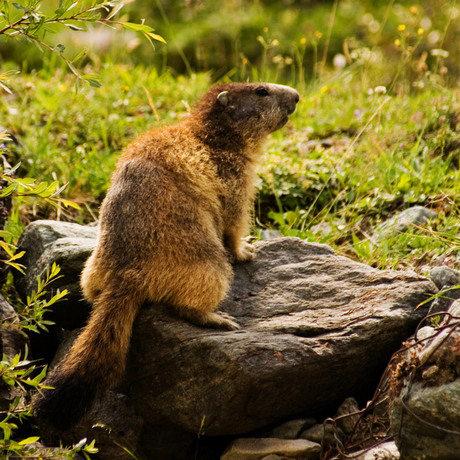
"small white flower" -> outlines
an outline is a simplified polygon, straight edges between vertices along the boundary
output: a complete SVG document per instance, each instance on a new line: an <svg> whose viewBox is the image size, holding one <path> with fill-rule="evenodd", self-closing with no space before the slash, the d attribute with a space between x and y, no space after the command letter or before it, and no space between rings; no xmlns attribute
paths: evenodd
<svg viewBox="0 0 460 460"><path fill-rule="evenodd" d="M346 65L347 64L346 57L342 54L338 53L340 54L336 54L333 59L333 66L338 70L339 70L343 69Z"/></svg>
<svg viewBox="0 0 460 460"><path fill-rule="evenodd" d="M377 86L376 88L375 86L374 92L377 94L386 94L387 90L385 86Z"/></svg>
<svg viewBox="0 0 460 460"><path fill-rule="evenodd" d="M431 55L434 56L439 56L445 58L446 58L449 56L449 52L445 50L441 49L432 49L431 51Z"/></svg>

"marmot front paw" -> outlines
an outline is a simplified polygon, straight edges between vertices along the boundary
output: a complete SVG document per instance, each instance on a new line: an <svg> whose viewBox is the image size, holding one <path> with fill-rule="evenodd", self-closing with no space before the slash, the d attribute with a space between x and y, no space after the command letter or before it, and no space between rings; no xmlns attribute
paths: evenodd
<svg viewBox="0 0 460 460"><path fill-rule="evenodd" d="M256 247L252 244L251 244L246 241L242 240L239 245L236 249L235 254L236 260L241 261L246 261L253 260L256 256Z"/></svg>

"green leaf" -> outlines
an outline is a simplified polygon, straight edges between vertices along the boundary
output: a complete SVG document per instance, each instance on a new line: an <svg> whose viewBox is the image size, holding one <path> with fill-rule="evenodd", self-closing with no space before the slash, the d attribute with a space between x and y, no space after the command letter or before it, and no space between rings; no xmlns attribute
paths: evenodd
<svg viewBox="0 0 460 460"><path fill-rule="evenodd" d="M36 181L36 179L28 177L24 178L15 178L14 181L19 184L26 186L33 185Z"/></svg>
<svg viewBox="0 0 460 460"><path fill-rule="evenodd" d="M98 88L102 87L102 84L97 80L99 80L99 76L98 75L90 74L87 74L82 76L82 78L90 84L90 86Z"/></svg>
<svg viewBox="0 0 460 460"><path fill-rule="evenodd" d="M15 2L12 3L12 4L15 8L19 10L26 11L27 9L23 6Z"/></svg>
<svg viewBox="0 0 460 460"><path fill-rule="evenodd" d="M85 31L85 29L77 26L73 24L69 23L65 23L63 24L72 30L77 31Z"/></svg>
<svg viewBox="0 0 460 460"><path fill-rule="evenodd" d="M155 34L151 32L146 32L145 34L147 38L151 38L152 39L160 42L165 44L167 43L165 39L161 36L157 34Z"/></svg>
<svg viewBox="0 0 460 460"><path fill-rule="evenodd" d="M44 191L48 186L47 182L41 182L34 188L33 188L28 192L25 193L27 194L31 194L38 195Z"/></svg>
<svg viewBox="0 0 460 460"><path fill-rule="evenodd" d="M0 198L8 196L12 194L16 187L16 186L14 183L10 185L3 189L2 188L2 192L0 194Z"/></svg>
<svg viewBox="0 0 460 460"><path fill-rule="evenodd" d="M155 29L153 29L149 26L144 24L140 24L128 22L121 23L123 24L121 25L126 29L138 32L142 32L144 33L151 32Z"/></svg>
<svg viewBox="0 0 460 460"><path fill-rule="evenodd" d="M71 207L77 210L80 210L81 208L78 204L73 202L69 200L63 199L59 199L59 203L60 203L66 207Z"/></svg>
<svg viewBox="0 0 460 460"><path fill-rule="evenodd" d="M31 437L24 439L20 441L19 440L19 445L23 445L32 444L36 442L41 438L37 436L33 437Z"/></svg>
<svg viewBox="0 0 460 460"><path fill-rule="evenodd" d="M71 62L74 63L75 63L83 57L87 52L87 50L85 49L83 50L74 57Z"/></svg>
<svg viewBox="0 0 460 460"><path fill-rule="evenodd" d="M2 378L5 383L10 386L14 386L15 384L15 380L12 378L6 375L2 375Z"/></svg>
<svg viewBox="0 0 460 460"><path fill-rule="evenodd" d="M22 257L25 253L25 251L20 251L22 252L16 253L10 258L8 262L10 262L14 260L16 260Z"/></svg>
<svg viewBox="0 0 460 460"><path fill-rule="evenodd" d="M7 261L6 263L10 266L15 269L21 273L25 275L25 266L21 264L19 264L12 262Z"/></svg>

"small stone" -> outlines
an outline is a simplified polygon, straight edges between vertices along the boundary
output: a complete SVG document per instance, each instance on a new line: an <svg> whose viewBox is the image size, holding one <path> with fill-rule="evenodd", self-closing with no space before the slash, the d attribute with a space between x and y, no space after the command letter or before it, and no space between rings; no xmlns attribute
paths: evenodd
<svg viewBox="0 0 460 460"><path fill-rule="evenodd" d="M368 450L360 451L353 454L353 460L400 460L400 454L394 442L390 441L379 445Z"/></svg>
<svg viewBox="0 0 460 460"><path fill-rule="evenodd" d="M435 365L433 365L429 367L422 373L422 379L425 380L429 380L436 376L439 372L439 367Z"/></svg>
<svg viewBox="0 0 460 460"><path fill-rule="evenodd" d="M339 427L334 428L332 424L318 424L313 426L302 432L299 438L304 439L321 444L325 446L336 446L336 435L339 439L344 440L346 436L343 432Z"/></svg>
<svg viewBox="0 0 460 460"><path fill-rule="evenodd" d="M449 313L453 316L460 316L460 303L459 301L455 301L450 307L449 309Z"/></svg>
<svg viewBox="0 0 460 460"><path fill-rule="evenodd" d="M447 286L451 287L460 284L460 275L458 271L446 266L439 266L433 268L430 272L430 279L434 282L438 289L442 289ZM460 297L460 292L458 292L456 297ZM456 295L453 291L451 294Z"/></svg>
<svg viewBox="0 0 460 460"><path fill-rule="evenodd" d="M326 222L322 222L322 223L317 224L310 227L310 231L315 234L318 234L322 236L326 236L332 233L332 228L330 224Z"/></svg>
<svg viewBox="0 0 460 460"><path fill-rule="evenodd" d="M305 460L319 460L320 456L321 448L319 444L302 439L290 440L270 438L242 438L234 440L221 457L221 460L259 460L270 455L279 455L283 457L297 458L300 457Z"/></svg>
<svg viewBox="0 0 460 460"><path fill-rule="evenodd" d="M312 418L307 418L303 419L292 420L284 423L274 428L269 434L270 437L282 439L297 439L301 432L312 426L316 424L316 420Z"/></svg>
<svg viewBox="0 0 460 460"><path fill-rule="evenodd" d="M353 431L360 417L359 410L360 410L357 401L353 398L349 396L342 404L337 411L336 416L339 417L336 421L338 427L343 430L344 433L349 434Z"/></svg>
<svg viewBox="0 0 460 460"><path fill-rule="evenodd" d="M261 230L261 235L260 239L263 240L272 240L278 238L282 236L281 232L280 231L271 229Z"/></svg>
<svg viewBox="0 0 460 460"><path fill-rule="evenodd" d="M380 238L385 237L404 232L414 225L426 225L431 220L437 218L437 213L421 206L415 206L401 212L377 227L376 232Z"/></svg>

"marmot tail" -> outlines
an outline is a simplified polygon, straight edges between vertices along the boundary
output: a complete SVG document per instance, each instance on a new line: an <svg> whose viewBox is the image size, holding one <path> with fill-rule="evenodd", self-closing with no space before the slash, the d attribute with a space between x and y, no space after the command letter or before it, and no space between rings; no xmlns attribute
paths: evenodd
<svg viewBox="0 0 460 460"><path fill-rule="evenodd" d="M125 368L133 323L142 302L135 299L133 293L121 294L120 289L103 291L94 302L93 312L87 325L75 342L67 355L50 374L46 381L46 385L53 388L41 389L33 402L33 409L39 421L60 431L70 427L79 421L91 407L95 400L117 384L122 376Z"/></svg>

